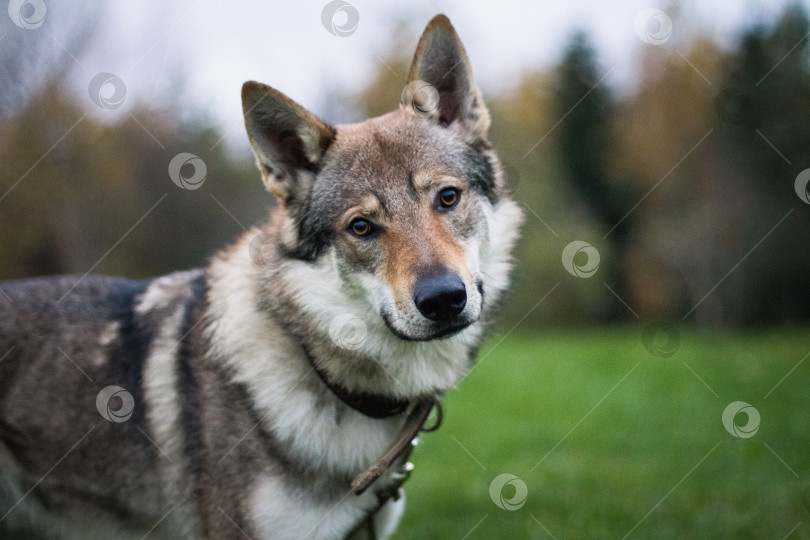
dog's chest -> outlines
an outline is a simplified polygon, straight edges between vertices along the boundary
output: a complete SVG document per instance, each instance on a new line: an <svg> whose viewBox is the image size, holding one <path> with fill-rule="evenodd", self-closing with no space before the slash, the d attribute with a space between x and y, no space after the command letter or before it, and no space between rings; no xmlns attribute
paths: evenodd
<svg viewBox="0 0 810 540"><path fill-rule="evenodd" d="M381 456L391 441L378 436L379 426L376 431L355 420L345 418L337 425L334 420L334 413L315 414L307 421L299 421L296 430L277 429L275 434L302 465L315 467L312 476L308 474L297 475L292 471L284 471L275 466L261 467L252 477L246 490L246 502L257 538L343 538L348 532L379 510L381 504L377 494L385 491L396 482L388 473L384 474L364 494L356 495L351 488L351 478Z"/></svg>
<svg viewBox="0 0 810 540"><path fill-rule="evenodd" d="M251 498L251 506L256 530L261 538L342 538L351 530L368 517L369 514L378 510L379 502L376 495L371 490L361 495L356 495L347 487L344 493L334 492L330 497L314 496L299 488L293 488L285 483L283 478L272 475L260 475L252 485Z"/></svg>

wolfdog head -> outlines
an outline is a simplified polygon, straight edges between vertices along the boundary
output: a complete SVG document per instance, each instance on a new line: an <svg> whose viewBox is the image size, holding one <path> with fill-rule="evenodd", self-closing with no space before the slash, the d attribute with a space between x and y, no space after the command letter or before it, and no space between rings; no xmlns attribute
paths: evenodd
<svg viewBox="0 0 810 540"><path fill-rule="evenodd" d="M500 164L488 142L489 114L474 81L467 54L449 20L441 14L429 23L418 45L398 110L357 124L332 127L274 89L252 81L243 85L242 96L247 130L266 188L279 198L269 229L275 251L264 279L266 294L279 296L270 302L307 336L324 334L332 327L332 339L345 349L333 327L341 316L359 321L361 343L349 343L354 357L368 355L390 373L407 379L398 393L424 392L455 383L481 338L485 316L507 285L510 253L522 215L505 190ZM463 356L447 360L425 359L433 366L423 378L400 366L409 354Z"/></svg>

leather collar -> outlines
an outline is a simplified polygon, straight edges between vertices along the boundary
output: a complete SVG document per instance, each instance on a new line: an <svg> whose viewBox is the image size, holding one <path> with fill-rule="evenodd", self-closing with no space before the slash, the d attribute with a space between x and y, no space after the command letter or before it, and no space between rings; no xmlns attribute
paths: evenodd
<svg viewBox="0 0 810 540"><path fill-rule="evenodd" d="M411 401L402 399L395 399L384 395L353 391L339 384L331 382L325 372L318 367L308 349L304 346L304 351L313 369L332 393L348 406L361 413L371 418L380 419L388 418L403 413L409 406Z"/></svg>

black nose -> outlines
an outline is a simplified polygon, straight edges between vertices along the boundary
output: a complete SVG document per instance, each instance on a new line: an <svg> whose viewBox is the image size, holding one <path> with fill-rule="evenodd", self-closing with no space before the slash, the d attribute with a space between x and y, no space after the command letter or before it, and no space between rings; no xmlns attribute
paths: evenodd
<svg viewBox="0 0 810 540"><path fill-rule="evenodd" d="M419 279L416 284L414 294L414 301L420 313L429 319L437 321L447 321L460 314L465 307L467 299L466 291L463 281L456 274L447 272L440 275Z"/></svg>

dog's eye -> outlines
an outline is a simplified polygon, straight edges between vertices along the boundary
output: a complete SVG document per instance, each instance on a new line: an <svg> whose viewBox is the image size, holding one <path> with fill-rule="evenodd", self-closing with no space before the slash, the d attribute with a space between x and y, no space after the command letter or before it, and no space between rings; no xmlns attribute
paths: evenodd
<svg viewBox="0 0 810 540"><path fill-rule="evenodd" d="M356 218L352 220L349 226L349 230L354 236L359 237L367 237L374 231L374 227L371 223L364 219L360 218Z"/></svg>
<svg viewBox="0 0 810 540"><path fill-rule="evenodd" d="M438 199L439 203L442 208L451 208L458 204L461 194L459 190L455 188L444 188L439 194Z"/></svg>

